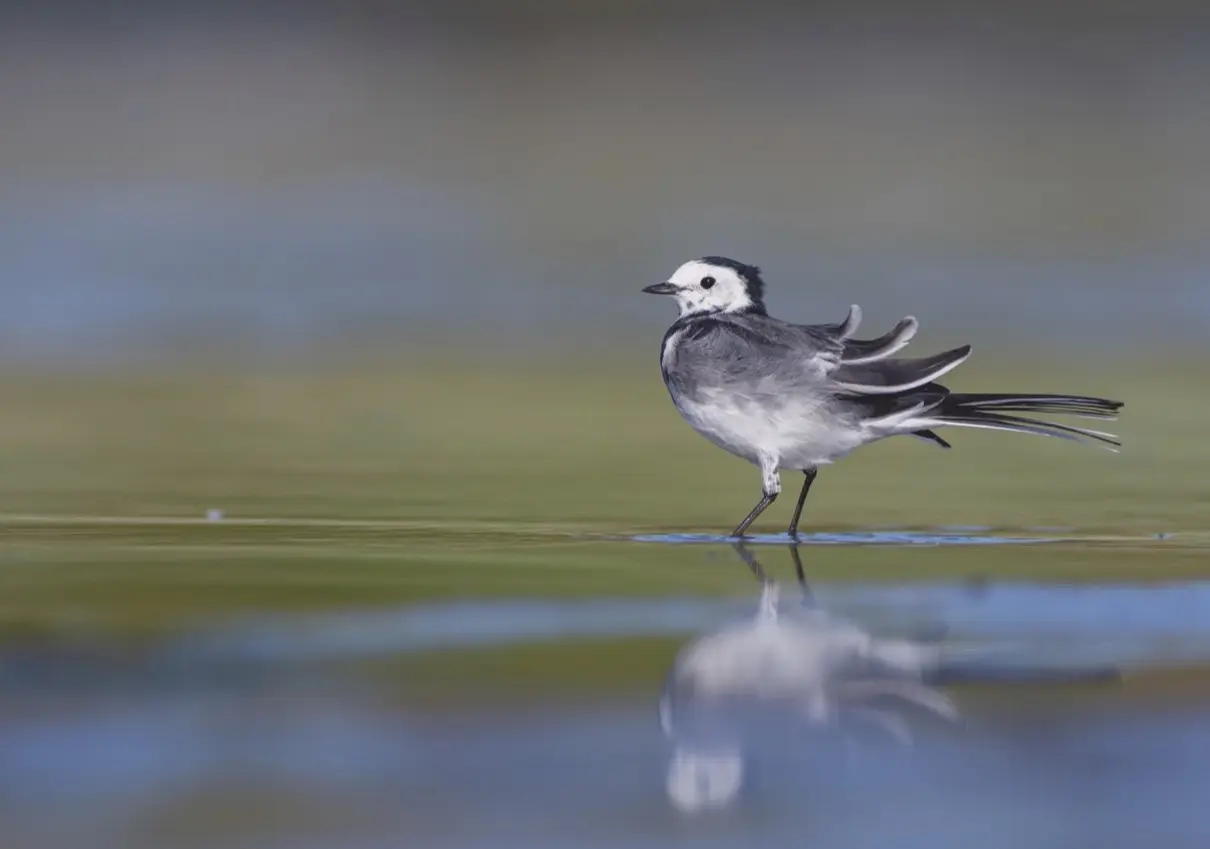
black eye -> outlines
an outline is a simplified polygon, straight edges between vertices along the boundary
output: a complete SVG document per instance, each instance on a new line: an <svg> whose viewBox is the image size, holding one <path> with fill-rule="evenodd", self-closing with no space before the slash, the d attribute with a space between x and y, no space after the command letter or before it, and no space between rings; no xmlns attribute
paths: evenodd
<svg viewBox="0 0 1210 849"><path fill-rule="evenodd" d="M700 284L703 289L710 289L715 285L716 281L714 277L710 276L706 276L701 279Z"/></svg>

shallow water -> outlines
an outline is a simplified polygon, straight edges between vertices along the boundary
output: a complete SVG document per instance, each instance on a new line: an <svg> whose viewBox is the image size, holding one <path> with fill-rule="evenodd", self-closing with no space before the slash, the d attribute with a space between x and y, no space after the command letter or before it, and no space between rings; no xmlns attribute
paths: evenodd
<svg viewBox="0 0 1210 849"><path fill-rule="evenodd" d="M815 603L833 612L888 631L945 630L953 640L1026 647L1046 644L1046 656L1093 657L1134 664L1210 663L1210 580L1146 585L1059 586L1042 584L1003 584L985 588L963 583L820 585L810 589ZM563 639L687 635L752 612L753 598L715 600L676 598L652 600L530 601L514 600L416 605L396 610L346 610L323 614L259 617L188 635L166 649L165 658L192 664L208 662L304 663L455 648L500 647Z"/></svg>
<svg viewBox="0 0 1210 849"><path fill-rule="evenodd" d="M1025 545L1047 543L1144 542L1173 540L1179 538L1200 538L1202 534L1192 533L1156 532L1127 537L1119 535L1093 535L1075 528L1048 527L1026 528L1017 533L1005 534L985 526L953 526L926 530L892 529L874 529L861 531L801 533L792 539L786 534L753 534L744 538L746 545L818 545L943 546ZM732 545L735 538L719 534L670 533L637 535L629 538L636 542L677 545L686 544Z"/></svg>
<svg viewBox="0 0 1210 849"><path fill-rule="evenodd" d="M912 749L864 741L845 749L813 736L772 740L754 750L741 797L725 810L690 816L673 809L663 788L670 750L656 718L662 674L637 673L623 689L571 700L545 697L542 685L489 677L450 699L448 710L417 706L398 692L487 672L445 658L525 651L536 644L560 645L567 668L592 663L591 647L615 641L624 659L639 664L646 649L634 637L656 637L682 644L708 629L754 615L758 584L730 597L540 599L512 598L374 607L334 605L322 611L229 617L169 630L140 645L99 642L94 634L51 633L32 643L14 635L0 649L0 814L10 847L336 846L561 847L809 845L827 847L1202 846L1210 825L1210 715L1204 694L1146 699L1147 672L1210 663L1210 581L1061 584L954 580L889 583L811 581L800 598L791 579L782 586L783 609L805 602L886 637L931 634L956 647L983 649L1000 669L1119 665L1126 681L1072 691L1046 683L981 692L952 689L966 722L954 727L925 726ZM980 528L905 537L852 534L891 547L988 541ZM427 658L423 675L403 665L384 681L381 661ZM518 687L530 688L523 707L495 697ZM1167 543L1153 541L1148 556L1163 558ZM729 546L718 552L746 570ZM591 545L640 545L599 540Z"/></svg>
<svg viewBox="0 0 1210 849"><path fill-rule="evenodd" d="M189 824L206 845L533 847L581 846L776 845L807 838L815 846L1090 846L1193 845L1210 825L1203 803L1210 786L1204 765L1210 754L1210 727L1203 716L1177 712L1147 718L1112 716L1089 719L1060 713L1027 723L989 727L926 740L911 751L870 746L850 750L845 760L809 743L760 762L737 806L697 818L676 813L664 802L662 781L668 752L646 704L451 724L426 724L346 704L316 703L283 706L261 700L217 700L208 704L163 702L132 713L112 709L71 724L44 719L0 731L0 787L6 829L40 845L138 846L158 845ZM70 805L70 825L55 816Z"/></svg>
<svg viewBox="0 0 1210 849"><path fill-rule="evenodd" d="M1026 544L1063 541L1065 537L1055 534L1062 529L1030 529L1030 535L1005 536L991 532L990 528L978 526L965 526L932 531L888 530L874 530L859 532L817 532L800 534L794 541L798 545L980 545ZM642 535L631 537L637 542L672 544L728 544L732 539L723 535L674 533ZM744 538L749 545L786 545L792 540L785 534L755 534Z"/></svg>

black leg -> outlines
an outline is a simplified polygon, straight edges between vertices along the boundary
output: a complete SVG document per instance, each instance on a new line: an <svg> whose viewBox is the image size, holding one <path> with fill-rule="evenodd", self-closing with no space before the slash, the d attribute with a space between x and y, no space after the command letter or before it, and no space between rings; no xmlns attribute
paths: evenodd
<svg viewBox="0 0 1210 849"><path fill-rule="evenodd" d="M750 526L768 506L774 502L778 496L777 492L770 494L764 494L761 500L731 534L732 537L742 537Z"/></svg>
<svg viewBox="0 0 1210 849"><path fill-rule="evenodd" d="M788 529L788 535L792 538L797 537L798 529L798 525L805 502L812 485L817 475L817 469L804 470L805 479Z"/></svg>

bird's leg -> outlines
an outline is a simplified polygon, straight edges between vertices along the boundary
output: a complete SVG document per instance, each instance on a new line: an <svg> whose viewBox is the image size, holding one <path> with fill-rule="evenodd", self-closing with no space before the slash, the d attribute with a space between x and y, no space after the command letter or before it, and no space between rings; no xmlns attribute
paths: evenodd
<svg viewBox="0 0 1210 849"><path fill-rule="evenodd" d="M748 528L767 507L776 500L778 493L765 493L760 501L745 518L734 530L731 535L733 537L743 537Z"/></svg>
<svg viewBox="0 0 1210 849"><path fill-rule="evenodd" d="M763 483L762 487L763 495L761 500L735 529L732 533L731 537L743 537L750 526L769 505L773 503L780 493L781 485L775 462L769 459L762 458L760 465L762 473Z"/></svg>
<svg viewBox="0 0 1210 849"><path fill-rule="evenodd" d="M804 505L811 487L817 475L817 469L813 468L804 470L804 474L805 478L802 487L788 530L788 535L792 538L796 538L798 534L798 525Z"/></svg>

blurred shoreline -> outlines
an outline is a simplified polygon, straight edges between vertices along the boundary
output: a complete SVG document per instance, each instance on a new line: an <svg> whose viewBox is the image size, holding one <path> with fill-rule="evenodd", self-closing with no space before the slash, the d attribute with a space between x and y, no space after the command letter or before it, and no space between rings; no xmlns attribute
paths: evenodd
<svg viewBox="0 0 1210 849"><path fill-rule="evenodd" d="M453 348L480 345L487 360L512 347L613 356L618 348L652 346L672 315L637 291L690 257L722 252L765 267L773 310L800 321L824 321L859 302L871 329L917 313L928 341L1054 350L1078 357L1164 358L1172 351L1205 351L1210 331L1210 170L1210 14L1202 4L924 4L706 6L466 3L305 3L285 17L276 6L116 4L101 15L78 4L0 6L0 98L6 113L0 184L0 353L6 361L40 365L226 357L250 362L338 357L419 337Z"/></svg>

